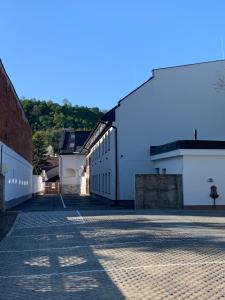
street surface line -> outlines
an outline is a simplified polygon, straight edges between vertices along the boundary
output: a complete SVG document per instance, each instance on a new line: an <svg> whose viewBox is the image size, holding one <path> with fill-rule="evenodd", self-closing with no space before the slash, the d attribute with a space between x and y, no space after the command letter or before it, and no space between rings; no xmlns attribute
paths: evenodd
<svg viewBox="0 0 225 300"><path fill-rule="evenodd" d="M78 215L80 219L81 219L83 224L85 223L84 219L79 211L80 210L76 210L76 212Z"/></svg>
<svg viewBox="0 0 225 300"><path fill-rule="evenodd" d="M127 245L132 244L130 245L139 244L149 243L164 242L161 240L165 240L164 238L160 238L162 239L154 240L147 240L123 242L106 243L96 244L80 245L64 247L47 248L33 249L15 250L0 250L0 253L17 253L26 252L43 251L62 250L70 249L83 248L99 248L112 246L112 247L116 245ZM166 241L170 241L170 240L174 241L174 238L168 238Z"/></svg>
<svg viewBox="0 0 225 300"><path fill-rule="evenodd" d="M16 226L17 223L19 218L19 213L16 217L15 221L14 222L14 223L9 231L6 235L6 237L12 236L11 235L11 234Z"/></svg>
<svg viewBox="0 0 225 300"><path fill-rule="evenodd" d="M21 275L7 275L9 276L4 275L0 276L1 279L16 278L20 278L27 277L27 279L36 278L46 277L68 275L78 274L97 273L103 273L110 272L131 270L140 269L144 269L156 267L163 267L190 266L188 267L194 266L215 265L220 265L225 264L225 261L214 261L212 262L208 261L204 261L206 262L186 263L178 263L158 264L153 264L137 266L133 267L111 268L105 268L80 271L68 272L62 272L46 273L34 275L23 274Z"/></svg>
<svg viewBox="0 0 225 300"><path fill-rule="evenodd" d="M63 199L62 195L60 193L60 196L64 210L66 207L66 206Z"/></svg>

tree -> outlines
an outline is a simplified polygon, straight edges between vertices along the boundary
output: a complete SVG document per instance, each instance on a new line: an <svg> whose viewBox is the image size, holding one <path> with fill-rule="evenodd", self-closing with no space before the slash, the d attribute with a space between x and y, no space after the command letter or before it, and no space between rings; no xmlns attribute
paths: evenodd
<svg viewBox="0 0 225 300"><path fill-rule="evenodd" d="M47 158L47 147L44 134L40 132L36 132L33 136L33 173L36 175L40 175L42 171L42 168L45 166Z"/></svg>

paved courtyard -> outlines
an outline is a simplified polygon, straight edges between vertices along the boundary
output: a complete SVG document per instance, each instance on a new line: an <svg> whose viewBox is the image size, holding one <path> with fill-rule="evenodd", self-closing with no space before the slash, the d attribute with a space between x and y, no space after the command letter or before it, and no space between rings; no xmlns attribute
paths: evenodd
<svg viewBox="0 0 225 300"><path fill-rule="evenodd" d="M203 213L183 211L144 211L122 210L65 210L20 212L12 229L0 244L0 300L35 299L162 299L225 299L225 214L220 212L210 213Z"/></svg>

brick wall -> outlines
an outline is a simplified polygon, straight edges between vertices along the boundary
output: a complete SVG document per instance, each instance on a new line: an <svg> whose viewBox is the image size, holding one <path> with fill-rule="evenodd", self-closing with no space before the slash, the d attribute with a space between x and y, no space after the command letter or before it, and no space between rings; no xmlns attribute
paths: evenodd
<svg viewBox="0 0 225 300"><path fill-rule="evenodd" d="M2 66L0 60L0 140L31 163L32 159L32 130L25 117L24 118L24 113L18 102L17 97L12 85L5 72Z"/></svg>

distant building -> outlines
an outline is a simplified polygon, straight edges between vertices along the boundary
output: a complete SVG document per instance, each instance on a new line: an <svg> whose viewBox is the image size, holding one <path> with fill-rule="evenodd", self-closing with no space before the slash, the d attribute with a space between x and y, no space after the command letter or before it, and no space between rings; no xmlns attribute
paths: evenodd
<svg viewBox="0 0 225 300"><path fill-rule="evenodd" d="M211 206L210 189L211 185L217 185L219 196L216 203L221 207L225 206L225 175L224 171L225 163L225 151L224 146L225 132L225 60L215 61L174 67L162 68L153 70L152 77L117 103L119 104L105 114L93 130L80 152L86 155L90 181L90 193L106 200L126 205L135 205L135 174L181 174L183 178L183 207L190 207L194 206L207 207ZM194 134L196 128L201 143L191 145L192 148L184 149L179 148L182 143L178 143L176 149L170 150L165 144L171 143L175 141L191 140L195 139ZM163 149L162 153L150 152L150 146L158 146L155 150Z"/></svg>
<svg viewBox="0 0 225 300"><path fill-rule="evenodd" d="M59 157L57 156L50 156L46 161L45 165L46 166L42 167L42 176L44 181L47 182L58 182L59 180Z"/></svg>
<svg viewBox="0 0 225 300"><path fill-rule="evenodd" d="M68 130L64 130L61 136L60 144L59 169L60 185L60 189L62 194L86 194L86 181L85 177L83 177L85 165L85 155L80 154L80 150L82 147L85 141L88 137L90 133L89 131L80 131L72 132Z"/></svg>
<svg viewBox="0 0 225 300"><path fill-rule="evenodd" d="M8 76L0 59L0 172L4 177L4 198L2 191L0 196L1 206L5 206L7 208L11 207L27 199L31 196L32 192L32 130L25 116L22 106L11 81Z"/></svg>

